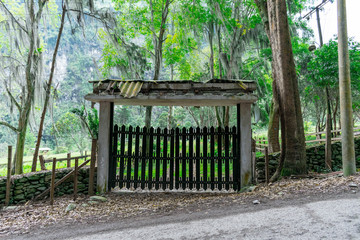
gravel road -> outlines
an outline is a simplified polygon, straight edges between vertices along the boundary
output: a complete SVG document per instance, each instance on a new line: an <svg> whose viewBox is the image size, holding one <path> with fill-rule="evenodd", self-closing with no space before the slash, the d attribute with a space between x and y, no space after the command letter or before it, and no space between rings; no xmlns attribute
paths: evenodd
<svg viewBox="0 0 360 240"><path fill-rule="evenodd" d="M125 219L110 222L84 225L78 224L59 226L36 230L26 235L14 236L7 236L7 239L92 239L183 239L360 239L360 195L345 193L337 196L304 197L296 199L262 201L257 205L250 203L243 205L237 204L228 204L217 209L203 210L199 212L164 214Z"/></svg>

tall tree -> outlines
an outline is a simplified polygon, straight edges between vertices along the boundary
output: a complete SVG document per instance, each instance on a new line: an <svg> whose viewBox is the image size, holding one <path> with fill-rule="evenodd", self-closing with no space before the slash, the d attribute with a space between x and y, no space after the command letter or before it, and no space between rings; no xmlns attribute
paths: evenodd
<svg viewBox="0 0 360 240"><path fill-rule="evenodd" d="M346 0L338 0L337 4L338 10L338 30L339 44L338 48L339 56L339 78L340 100L340 113L342 128L342 156L344 176L348 176L356 173L355 156L354 140L353 127L353 116L351 95L350 72L350 63L348 47L347 27L346 6Z"/></svg>
<svg viewBox="0 0 360 240"><path fill-rule="evenodd" d="M39 1L28 0L21 6L24 18L15 17L8 4L1 0L0 3L0 11L6 16L8 16L8 34L14 41L16 47L15 52L19 52L20 58L9 62L14 62L15 66L9 66L8 72L10 76L16 76L15 82L19 83L20 90L21 92L18 98L12 94L11 87L11 81L13 77L9 77L9 80L5 82L6 89L11 102L11 103L15 105L18 112L18 122L17 127L1 120L0 125L6 126L13 130L17 134L16 149L14 158L15 174L21 174L23 171L23 159L26 133L28 125L30 114L34 101L36 88L40 82L42 70L42 52L43 52L40 35L40 22L42 18L44 8L48 1L46 0L37 0ZM14 30L17 32L14 37ZM25 74L19 73L23 71ZM22 62L24 58L24 64ZM23 78L25 80L19 80Z"/></svg>
<svg viewBox="0 0 360 240"><path fill-rule="evenodd" d="M46 90L44 104L43 110L41 115L39 128L38 133L37 140L33 157L32 168L32 172L36 171L37 160L40 146L41 140L43 133L43 129L46 113L47 111L50 98L52 84L56 63L56 59L61 38L64 25L66 11L66 7L64 3L62 3L62 14L61 21L58 33L56 44L53 55L52 62L49 79L46 85Z"/></svg>
<svg viewBox="0 0 360 240"><path fill-rule="evenodd" d="M286 0L255 0L261 15L271 46L273 59L272 64L273 77L277 91L273 93L278 94L281 129L281 136L282 140L281 149L281 157L279 165L276 172L271 180L277 179L280 174L286 175L299 174L303 174L307 171L306 167L305 140L303 122L301 111L300 100L297 78L288 23Z"/></svg>

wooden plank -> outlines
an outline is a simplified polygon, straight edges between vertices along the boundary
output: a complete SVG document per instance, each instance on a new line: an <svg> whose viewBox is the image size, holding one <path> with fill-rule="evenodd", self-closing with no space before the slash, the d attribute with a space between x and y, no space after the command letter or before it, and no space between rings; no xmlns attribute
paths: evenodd
<svg viewBox="0 0 360 240"><path fill-rule="evenodd" d="M12 150L12 146L8 146L8 157L7 172L6 189L5 205L8 206L10 201L11 179L11 166Z"/></svg>
<svg viewBox="0 0 360 240"><path fill-rule="evenodd" d="M230 172L230 167L229 150L229 132L230 134L229 128L227 125L225 128L225 133L226 133L224 138L225 142L224 144L225 146L225 183L226 181L225 188L227 190L229 190Z"/></svg>
<svg viewBox="0 0 360 240"><path fill-rule="evenodd" d="M159 128L157 128L156 133L156 145L155 168L155 189L157 190L159 189L160 173L160 160L161 142L161 138L160 133L161 135L161 129Z"/></svg>
<svg viewBox="0 0 360 240"><path fill-rule="evenodd" d="M165 190L167 186L166 187L167 175L167 169L168 153L167 154L168 150L167 146L168 144L168 137L167 139L168 130L165 128L163 132L164 133L163 142L163 150L162 154L163 160L162 164L163 169L162 180L162 189Z"/></svg>
<svg viewBox="0 0 360 240"><path fill-rule="evenodd" d="M71 153L68 153L67 156L67 168L70 168L71 166Z"/></svg>
<svg viewBox="0 0 360 240"><path fill-rule="evenodd" d="M131 172L132 168L132 144L133 136L132 138L133 132L133 127L131 126L129 126L128 133L128 141L127 164L127 179L126 188L129 189L130 189Z"/></svg>
<svg viewBox="0 0 360 240"><path fill-rule="evenodd" d="M124 157L125 153L125 139L126 137L125 132L125 128L124 124L121 128L120 133L120 157L119 174L119 185L120 189L124 187L124 179L125 161Z"/></svg>
<svg viewBox="0 0 360 240"><path fill-rule="evenodd" d="M55 188L68 179L74 174L74 170L71 171L61 179L55 183ZM51 190L51 185L50 188L47 189L42 193L35 197L35 200L40 199L42 197L46 196ZM78 168L79 169L80 169L85 166L87 166L85 165L91 161L89 160L87 160L81 164Z"/></svg>
<svg viewBox="0 0 360 240"><path fill-rule="evenodd" d="M71 157L70 160L74 160L76 158L80 159L90 157L90 155L82 155L84 156L79 156ZM57 162L67 161L68 160L67 156L66 158L63 158L57 159ZM50 159L48 160L43 161L46 163L52 162L52 160Z"/></svg>
<svg viewBox="0 0 360 240"><path fill-rule="evenodd" d="M193 173L194 157L193 146L194 130L191 126L189 129L189 189L193 189L193 185L194 179Z"/></svg>
<svg viewBox="0 0 360 240"><path fill-rule="evenodd" d="M141 127L137 126L135 132L135 150L134 167L134 189L137 189L138 185L138 180L139 162L139 157L140 139L140 128Z"/></svg>
<svg viewBox="0 0 360 240"><path fill-rule="evenodd" d="M113 189L116 185L116 176L118 157L118 152L119 154L118 148L118 144L119 128L117 124L114 127L113 131L111 131L111 136L112 140L111 143L112 145L110 149L111 149L110 159L109 166L109 174L110 180L108 184L110 185L109 191L112 187Z"/></svg>
<svg viewBox="0 0 360 240"><path fill-rule="evenodd" d="M175 133L175 189L179 189L179 183L180 175L179 177L180 161L180 155L179 151L180 147L180 135L179 137L180 132L179 128L176 128Z"/></svg>
<svg viewBox="0 0 360 240"><path fill-rule="evenodd" d="M75 201L77 199L78 183L78 158L75 159L74 175L74 185L73 200Z"/></svg>
<svg viewBox="0 0 360 240"><path fill-rule="evenodd" d="M176 161L174 157L175 139L175 133L174 129L171 129L170 132L171 139L170 140L170 185L169 187L171 191L174 187L174 162Z"/></svg>
<svg viewBox="0 0 360 240"><path fill-rule="evenodd" d="M53 158L52 171L51 183L50 194L50 205L53 205L54 201L54 197L55 183L55 178L56 162L56 158Z"/></svg>
<svg viewBox="0 0 360 240"><path fill-rule="evenodd" d="M152 127L150 127L149 136L149 150L148 148L149 153L149 157L148 174L148 186L149 190L152 189L153 183L153 149L153 144L154 138L153 140L154 132L154 128Z"/></svg>
<svg viewBox="0 0 360 240"><path fill-rule="evenodd" d="M145 185L146 171L146 159L148 155L146 151L147 151L147 129L145 126L143 129L142 150L141 157L142 160L141 163L141 189L145 189Z"/></svg>
<svg viewBox="0 0 360 240"><path fill-rule="evenodd" d="M218 175L217 179L218 183L218 190L222 190L222 160L223 162L222 155L222 133L221 135L222 130L221 127L218 127L218 154L217 158L218 168Z"/></svg>
<svg viewBox="0 0 360 240"><path fill-rule="evenodd" d="M201 161L200 156L201 148L200 150L200 145L201 131L199 126L198 128L197 126L195 135L196 135L195 152L196 170L196 178L195 176L196 182L196 189L199 190L200 188L200 179L201 181L200 172L200 165Z"/></svg>
<svg viewBox="0 0 360 240"><path fill-rule="evenodd" d="M181 153L182 169L182 179L181 177L182 183L182 189L185 190L186 188L186 175L187 177L186 170L187 161L186 150L186 129L185 126L182 130L182 149Z"/></svg>
<svg viewBox="0 0 360 240"><path fill-rule="evenodd" d="M205 126L203 129L203 183L203 189L206 190L207 190L208 174L207 170L208 154L208 147L207 138L208 130Z"/></svg>
<svg viewBox="0 0 360 240"><path fill-rule="evenodd" d="M211 158L210 163L210 172L211 186L211 190L214 190L215 188L215 158L214 160L215 156L215 130L213 126L210 129L210 154Z"/></svg>

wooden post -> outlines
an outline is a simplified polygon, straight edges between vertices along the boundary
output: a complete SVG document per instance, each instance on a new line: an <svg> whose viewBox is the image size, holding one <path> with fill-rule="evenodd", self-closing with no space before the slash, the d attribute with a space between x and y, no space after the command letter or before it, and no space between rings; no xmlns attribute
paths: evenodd
<svg viewBox="0 0 360 240"><path fill-rule="evenodd" d="M5 206L9 205L10 199L11 182L11 164L12 150L12 146L8 146L8 157L7 174L6 191Z"/></svg>
<svg viewBox="0 0 360 240"><path fill-rule="evenodd" d="M56 162L56 158L53 158L52 169L51 185L50 194L50 205L53 205L54 201L54 197L55 183L55 178Z"/></svg>
<svg viewBox="0 0 360 240"><path fill-rule="evenodd" d="M267 185L269 182L269 158L268 151L268 147L265 146L264 150L265 148L265 179Z"/></svg>
<svg viewBox="0 0 360 240"><path fill-rule="evenodd" d="M77 196L77 191L78 175L78 158L75 158L75 167L74 171L75 169L74 174L74 195L73 199L76 200Z"/></svg>
<svg viewBox="0 0 360 240"><path fill-rule="evenodd" d="M46 170L45 163L43 155L40 155L39 158L39 160L41 168L42 171Z"/></svg>
<svg viewBox="0 0 360 240"><path fill-rule="evenodd" d="M91 156L90 165L89 180L88 193L89 195L93 195L94 193L94 175L95 169L96 157L97 139L92 139Z"/></svg>
<svg viewBox="0 0 360 240"><path fill-rule="evenodd" d="M70 168L71 166L71 153L68 153L67 156L67 168Z"/></svg>

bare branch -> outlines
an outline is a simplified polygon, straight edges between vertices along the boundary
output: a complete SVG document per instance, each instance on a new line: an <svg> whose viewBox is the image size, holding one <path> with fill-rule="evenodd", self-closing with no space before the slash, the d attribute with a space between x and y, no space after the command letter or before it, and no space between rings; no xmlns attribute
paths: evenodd
<svg viewBox="0 0 360 240"><path fill-rule="evenodd" d="M20 105L14 97L6 85L6 89L7 93L8 94L12 101L13 102L14 102L16 106L20 113L21 111L21 106Z"/></svg>
<svg viewBox="0 0 360 240"><path fill-rule="evenodd" d="M4 1L0 0L0 2L5 10L18 25L24 32L28 33L28 31L24 28L26 27L22 25L15 17L11 12L6 6L3 2Z"/></svg>
<svg viewBox="0 0 360 240"><path fill-rule="evenodd" d="M0 125L1 125L5 126L9 128L15 132L18 133L19 131L20 130L14 127L8 123L6 122L0 121Z"/></svg>

